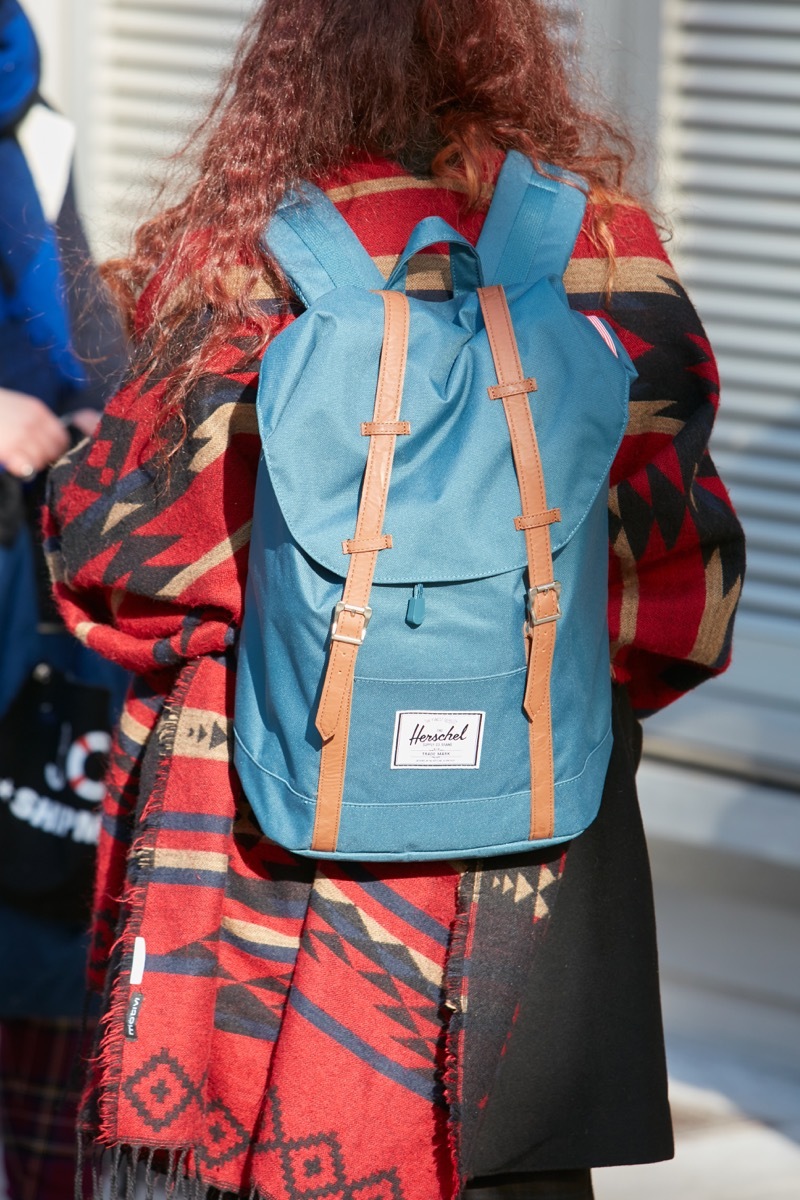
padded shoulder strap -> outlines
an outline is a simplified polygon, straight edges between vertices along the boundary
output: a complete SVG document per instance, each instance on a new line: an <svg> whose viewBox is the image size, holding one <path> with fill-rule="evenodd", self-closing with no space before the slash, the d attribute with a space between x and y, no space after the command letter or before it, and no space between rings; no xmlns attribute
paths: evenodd
<svg viewBox="0 0 800 1200"><path fill-rule="evenodd" d="M263 236L263 244L285 273L299 298L308 306L335 287L357 286L377 291L385 287L385 281L352 229L321 190L308 183L302 183L281 202Z"/></svg>
<svg viewBox="0 0 800 1200"><path fill-rule="evenodd" d="M548 276L561 277L565 271L581 226L586 204L586 183L578 177L555 167L546 167L547 175L539 174L525 155L510 150L501 169L493 199L477 244L487 284L511 285L532 282Z"/></svg>

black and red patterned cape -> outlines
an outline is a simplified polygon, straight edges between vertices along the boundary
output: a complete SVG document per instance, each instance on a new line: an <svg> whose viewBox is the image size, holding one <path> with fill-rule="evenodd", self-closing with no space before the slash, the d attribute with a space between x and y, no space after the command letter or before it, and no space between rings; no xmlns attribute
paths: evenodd
<svg viewBox="0 0 800 1200"><path fill-rule="evenodd" d="M654 711L726 666L743 569L743 535L706 449L718 400L717 374L710 347L648 217L637 206L621 205L612 224L617 258L613 303L603 302L607 261L583 231L565 278L572 305L610 319L640 371L610 488L610 638L616 697L615 749L600 818L567 849L474 864L336 865L296 859L261 836L232 769L230 739L234 673L259 446L254 407L257 372L246 331L222 350L193 394L187 438L167 477L155 462L151 431L166 390L163 382L131 382L109 403L97 434L55 468L46 535L58 602L69 625L83 641L137 673L113 752L99 859L91 982L106 998L83 1122L86 1142L193 1181L202 1195L223 1192L280 1200L429 1200L457 1196L465 1178L505 1171L565 1168L657 1159L671 1154L649 878L633 783L637 714ZM464 213L461 194L372 159L343 170L325 187L386 275L418 220L438 213L475 241L483 217ZM423 294L447 288L447 261L432 254L419 260L408 286ZM295 315L264 285L259 296L280 332Z"/></svg>

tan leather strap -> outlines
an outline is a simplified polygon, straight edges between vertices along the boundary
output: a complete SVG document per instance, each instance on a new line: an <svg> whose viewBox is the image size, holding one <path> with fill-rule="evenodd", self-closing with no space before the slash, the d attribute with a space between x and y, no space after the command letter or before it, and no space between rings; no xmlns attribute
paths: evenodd
<svg viewBox="0 0 800 1200"><path fill-rule="evenodd" d="M411 430L410 422L406 421L386 422L363 422L361 425L361 432L363 436L391 435L400 436L406 436L410 434Z"/></svg>
<svg viewBox="0 0 800 1200"><path fill-rule="evenodd" d="M560 517L556 510L548 510L543 472L528 397L533 381L524 377L506 298L502 286L479 289L478 293L499 385L488 389L490 398L494 392L503 399L524 515L514 523L525 534L529 577L529 618L525 626L528 662L524 709L528 717L532 780L530 836L532 840L552 837L554 828L554 790L550 688L550 679L555 643L556 622L560 613L558 585L554 582L549 525Z"/></svg>
<svg viewBox="0 0 800 1200"><path fill-rule="evenodd" d="M354 539L348 539L342 542L342 547L344 555L349 555L363 553L369 553L386 549L391 549L393 544L391 535L387 534L378 537L365 539L361 542Z"/></svg>
<svg viewBox="0 0 800 1200"><path fill-rule="evenodd" d="M562 519L560 509L551 509L546 512L527 516L520 516L514 519L515 528L519 531L523 531L558 522Z"/></svg>
<svg viewBox="0 0 800 1200"><path fill-rule="evenodd" d="M380 292L384 305L384 334L373 418L361 428L370 441L354 537L343 543L343 551L351 556L342 599L337 605L332 629L329 656L315 724L323 740L315 822L310 849L329 853L336 849L342 801L356 657L367 631L370 615L369 601L378 552L391 546L391 537L382 532L392 468L396 436L410 431L410 427L397 430L408 346L409 308L405 294L396 292Z"/></svg>
<svg viewBox="0 0 800 1200"><path fill-rule="evenodd" d="M494 400L501 399L522 393L529 393L537 390L537 384L535 379L530 378L522 380L513 381L500 385L494 385L487 388L490 398Z"/></svg>

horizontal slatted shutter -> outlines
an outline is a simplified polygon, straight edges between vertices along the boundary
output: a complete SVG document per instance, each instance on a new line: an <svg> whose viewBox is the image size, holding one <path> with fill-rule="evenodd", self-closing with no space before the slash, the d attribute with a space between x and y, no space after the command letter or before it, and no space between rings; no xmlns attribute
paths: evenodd
<svg viewBox="0 0 800 1200"><path fill-rule="evenodd" d="M131 230L153 196L155 183L164 170L164 159L180 146L209 102L222 69L227 65L244 20L254 8L254 0L94 0L92 59L95 65L88 170L83 171L90 184L85 198L96 243L101 252L127 245Z"/></svg>
<svg viewBox="0 0 800 1200"><path fill-rule="evenodd" d="M678 185L674 203L680 220L680 270L709 329L723 376L723 406L714 441L716 459L748 528L749 574L742 605L743 613L785 626L787 635L800 638L800 93L800 4L758 3L727 0L684 0L671 6L668 46L667 141L669 172Z"/></svg>
<svg viewBox="0 0 800 1200"><path fill-rule="evenodd" d="M672 251L718 355L723 382L722 407L712 443L714 456L748 534L748 575L743 595L732 674L703 692L700 701L665 719L662 726L693 742L722 746L721 766L747 760L765 779L800 782L800 318L800 5L793 2L743 0L666 0L664 173L673 189L666 208L675 215L678 238Z"/></svg>

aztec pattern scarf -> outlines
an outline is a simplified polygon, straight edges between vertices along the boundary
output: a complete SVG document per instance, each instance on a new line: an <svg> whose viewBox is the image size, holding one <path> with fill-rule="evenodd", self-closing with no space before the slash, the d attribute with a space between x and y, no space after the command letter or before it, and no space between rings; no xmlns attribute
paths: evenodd
<svg viewBox="0 0 800 1200"><path fill-rule="evenodd" d="M257 373L245 329L210 366L193 399L189 435L166 479L154 464L150 432L165 385L133 381L108 405L97 436L55 467L46 535L57 598L70 628L86 643L141 675L128 700L114 752L100 850L91 980L105 995L105 1013L82 1121L86 1143L167 1173L170 1186L277 1200L422 1200L459 1195L468 1156L461 1129L475 1126L515 1014L516 963L530 965L570 863L569 849L513 864L334 865L296 859L265 839L255 825L231 767L230 743L235 643L240 620L258 446L254 406ZM639 367L628 432L613 469L610 498L610 633L615 680L626 685L638 712L653 711L726 666L743 568L742 534L706 449L719 394L710 346L649 220L638 207L619 206L613 228L618 258L613 305L602 300L608 262L583 232L565 280L573 306L609 318ZM483 215L464 215L459 195L378 159L356 164L327 183L328 193L387 275L416 221L438 213L475 241ZM426 256L408 285L422 294L448 288L446 259ZM273 315L276 334L294 317L264 286L260 300ZM487 990L502 977L505 983L491 1023L484 1021Z"/></svg>

